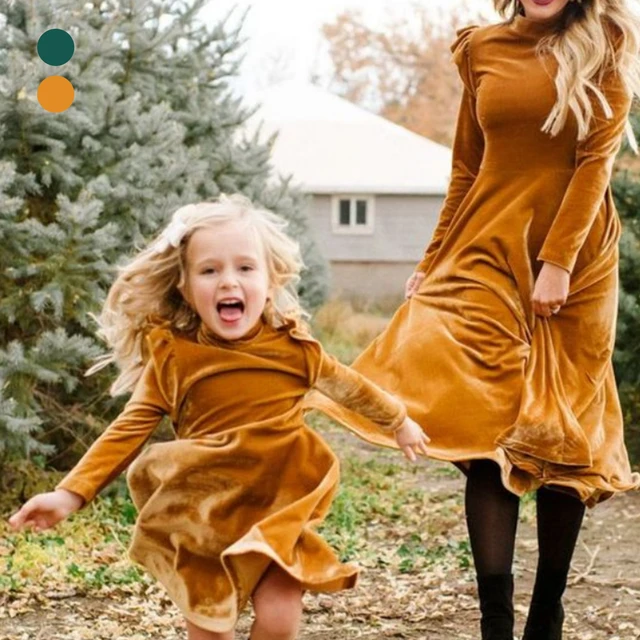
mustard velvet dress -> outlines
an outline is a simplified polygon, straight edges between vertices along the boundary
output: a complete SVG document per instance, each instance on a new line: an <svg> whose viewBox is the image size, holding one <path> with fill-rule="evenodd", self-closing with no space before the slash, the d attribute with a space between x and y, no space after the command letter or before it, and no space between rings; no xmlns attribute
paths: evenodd
<svg viewBox="0 0 640 640"><path fill-rule="evenodd" d="M541 38L556 29L557 20L539 23L520 15L513 23L462 29L452 49L464 86L453 152L452 179L434 236L419 267L426 275L417 293L400 307L387 328L356 360L353 367L405 402L410 415L431 436L430 455L465 468L472 459L493 459L500 467L504 485L518 495L546 484L576 493L589 507L617 492L639 487L640 475L631 472L623 437L623 425L611 358L614 347L618 288L618 241L621 229L609 184L614 157L621 143L631 103L618 77L608 72L601 87L614 113L608 120L598 102L588 136L577 142L577 125L572 116L559 136L551 137L540 130L555 102L555 61L551 55L542 60L535 53ZM543 260L571 271L569 297L559 313L547 319L535 316L530 298ZM307 403L332 415L372 442L394 446L393 442L315 391Z"/></svg>
<svg viewBox="0 0 640 640"><path fill-rule="evenodd" d="M381 430L395 431L406 418L404 405L323 351L320 345L293 322L277 329L262 321L249 336L228 343L201 326L196 335L181 335L165 324L154 327L146 337L149 358L127 406L57 487L71 490L89 501L135 459L127 474L131 495L139 512L129 553L164 585L169 595L191 622L215 633L230 630L270 563L275 563L310 591L336 591L354 586L358 569L350 564L342 564L315 529L327 514L339 480L338 460L323 440L303 423L303 399L310 387L363 415ZM170 416L178 439L152 445L139 453L164 414Z"/></svg>

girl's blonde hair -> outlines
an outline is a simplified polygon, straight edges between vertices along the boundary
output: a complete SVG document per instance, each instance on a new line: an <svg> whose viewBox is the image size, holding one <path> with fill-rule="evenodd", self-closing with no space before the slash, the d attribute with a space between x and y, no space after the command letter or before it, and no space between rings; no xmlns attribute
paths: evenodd
<svg viewBox="0 0 640 640"><path fill-rule="evenodd" d="M593 113L592 95L600 102L607 119L612 117L612 110L600 87L604 75L612 72L618 74L629 96L640 96L640 17L631 10L627 0L572 0L565 6L563 18L558 31L542 40L539 45L539 52L550 52L556 59L558 66L555 81L557 100L541 129L555 137L566 124L569 111L573 112L578 126L578 139L583 140L588 133ZM501 16L509 21L524 13L519 0L494 0L494 6ZM627 134L632 147L637 153L637 145L630 124L627 122Z"/></svg>
<svg viewBox="0 0 640 640"><path fill-rule="evenodd" d="M110 345L111 353L101 357L85 374L91 374L114 362L119 366L120 374L111 386L111 394L115 395L133 389L140 376L147 356L143 343L144 334L157 324L167 324L178 331L191 332L197 329L200 319L183 298L178 288L185 283L187 246L189 239L196 230L232 222L243 222L249 231L255 233L264 250L267 265L271 295L264 312L266 321L277 328L288 321L299 322L305 314L300 305L295 286L298 282L303 264L298 243L285 234L287 222L275 213L254 206L249 199L239 195L222 196L215 202L203 202L182 207L175 212L169 225L129 263L119 269L119 274L110 289L100 315L96 319L99 326L98 334Z"/></svg>

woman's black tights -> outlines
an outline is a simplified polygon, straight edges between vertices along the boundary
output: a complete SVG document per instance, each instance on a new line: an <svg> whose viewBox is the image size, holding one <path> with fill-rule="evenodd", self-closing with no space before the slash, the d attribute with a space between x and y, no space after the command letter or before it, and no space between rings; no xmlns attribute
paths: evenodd
<svg viewBox="0 0 640 640"><path fill-rule="evenodd" d="M500 470L497 464L488 460L472 461L468 474L465 496L466 516L472 551L478 576L511 574L519 507L519 498L504 488L500 478ZM536 586L534 597L539 596L559 598L565 586L571 560L584 514L584 505L575 497L558 491L542 488L537 491L537 520L539 555ZM549 580L557 584L550 591ZM541 577L545 579L545 585L540 584ZM538 593L543 587L545 594Z"/></svg>
<svg viewBox="0 0 640 640"><path fill-rule="evenodd" d="M494 462L486 460L472 461L468 473L465 496L465 507L467 524L477 576L504 574L511 574L519 508L519 498L504 488L500 476L500 469Z"/></svg>

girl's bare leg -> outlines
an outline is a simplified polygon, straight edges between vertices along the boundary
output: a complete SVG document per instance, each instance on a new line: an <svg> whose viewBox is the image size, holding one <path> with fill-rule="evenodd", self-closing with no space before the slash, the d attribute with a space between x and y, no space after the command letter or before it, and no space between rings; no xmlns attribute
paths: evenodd
<svg viewBox="0 0 640 640"><path fill-rule="evenodd" d="M221 633L208 631L199 627L185 619L188 640L234 640L235 635L233 631L225 632Z"/></svg>
<svg viewBox="0 0 640 640"><path fill-rule="evenodd" d="M276 565L272 564L258 585L253 595L253 602L255 614L255 620L251 631L250 640L295 640L299 628L302 611L302 600L303 590L300 584Z"/></svg>

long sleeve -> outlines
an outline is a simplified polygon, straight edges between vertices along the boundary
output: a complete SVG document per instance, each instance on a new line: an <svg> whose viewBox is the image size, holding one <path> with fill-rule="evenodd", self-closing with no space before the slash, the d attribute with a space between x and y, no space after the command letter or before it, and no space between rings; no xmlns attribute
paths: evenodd
<svg viewBox="0 0 640 640"><path fill-rule="evenodd" d="M406 418L406 409L401 402L354 370L340 363L336 358L321 351L319 367L314 384L314 388L344 407L368 419L379 427L381 431L392 432L399 428Z"/></svg>
<svg viewBox="0 0 640 640"><path fill-rule="evenodd" d="M138 454L165 414L172 415L173 411L176 378L166 341L145 367L130 399L121 413L107 428L88 450L78 463L56 487L69 490L82 496L86 503L90 501L125 469Z"/></svg>
<svg viewBox="0 0 640 640"><path fill-rule="evenodd" d="M426 249L423 259L418 265L417 270L426 272L433 256L438 250L454 216L460 205L476 179L484 152L484 137L476 115L476 84L473 75L470 47L471 36L477 27L471 26L458 32L458 37L452 46L453 58L458 67L464 86L463 93L459 108L453 148L452 169L451 178L446 197L439 215L439 220L431 240Z"/></svg>
<svg viewBox="0 0 640 640"><path fill-rule="evenodd" d="M607 119L599 102L594 98L594 114L588 136L577 144L575 170L561 204L538 255L538 260L552 263L572 272L579 252L600 209L610 182L613 164L621 143L631 103L631 99L624 87L621 78L616 74L611 73L604 79L601 89L613 112L613 116Z"/></svg>

